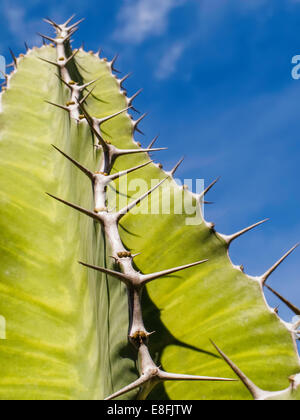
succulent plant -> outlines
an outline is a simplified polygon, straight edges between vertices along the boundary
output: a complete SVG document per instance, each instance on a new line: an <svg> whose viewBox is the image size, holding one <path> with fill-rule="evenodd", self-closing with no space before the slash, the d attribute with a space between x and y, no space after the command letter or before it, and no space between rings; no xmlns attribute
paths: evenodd
<svg viewBox="0 0 300 420"><path fill-rule="evenodd" d="M164 149L154 147L155 139L145 148L133 138L145 115L136 119L130 114L136 112L133 103L138 94L128 97L124 87L127 76L119 79L115 74L116 57L111 62L94 52L85 52L82 48L72 51L71 40L81 21L72 24L73 17L63 24L45 19L56 31L55 38L42 35L44 46L28 49L25 55L13 56L13 71L7 75L1 96L0 131L0 186L1 216L0 313L7 322L7 340L0 340L0 399L7 399L167 399L300 399L300 369L296 343L298 326L281 321L277 310L269 307L264 294L266 286L298 316L300 311L266 283L270 275L296 247L291 250L261 277L245 275L243 268L232 265L229 254L231 243L266 220L232 235L217 234L214 224L205 221L202 210L204 199L216 181L200 194L195 194L174 182L174 175L182 160L167 172L149 156ZM171 201L169 214L147 211L149 195L155 209L167 193ZM128 194L127 185L138 176L144 183L139 194ZM178 211L177 204L187 200L194 212ZM198 223L186 223L192 216ZM116 193L118 204L114 209Z"/></svg>

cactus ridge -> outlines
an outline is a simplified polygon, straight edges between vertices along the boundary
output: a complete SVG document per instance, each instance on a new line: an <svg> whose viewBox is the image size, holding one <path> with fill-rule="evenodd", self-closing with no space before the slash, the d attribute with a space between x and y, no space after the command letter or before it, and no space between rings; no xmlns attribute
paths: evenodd
<svg viewBox="0 0 300 420"><path fill-rule="evenodd" d="M149 350L149 340L153 333L147 331L144 323L141 299L144 287L148 283L163 277L206 263L208 259L150 274L142 274L136 270L133 259L139 254L132 255L123 243L119 231L119 226L121 219L162 185L167 180L173 178L183 158L169 172L165 172L166 176L163 180L140 197L124 208L118 211L108 211L107 186L113 181L132 172L137 171L152 163L152 160L113 175L112 171L115 161L122 156L140 153L147 153L165 150L165 148L153 148L158 136L153 140L147 148L129 149L119 149L106 139L102 129L102 125L124 113L131 118L132 130L132 136L137 132L143 134L138 126L148 114L144 114L134 121L127 111L134 110L133 103L142 90L138 92L130 98L126 97L128 107L103 118L92 117L88 112L85 105L87 98L92 94L92 90L87 90L90 86L97 83L98 78L82 85L73 80L69 69L71 65L76 65L76 56L80 50L76 50L70 53L71 38L84 18L71 25L74 15L63 24L58 24L50 19L44 19L56 30L56 38L41 35L42 39L51 42L56 49L57 61L40 58L58 69L58 78L70 90L70 97L68 103L62 104L48 103L69 113L70 117L79 125L84 124L88 126L94 136L94 149L102 151L102 156L98 171L94 172L54 145L55 150L67 159L89 178L93 186L94 200L94 210L92 211L71 203L48 193L50 197L90 217L101 225L112 250L112 257L118 267L119 271L110 270L84 262L78 262L84 267L107 274L125 284L127 289L130 315L129 340L138 353L140 378L105 399L110 400L121 396L135 389L139 389L138 399L145 399L157 384L167 381L213 381L229 382L235 379L176 374L165 372L158 367L151 356ZM222 358L230 367L256 400L280 398L291 394L300 387L300 375L296 375L289 379L291 383L288 389L278 392L263 391L254 384L225 354L216 344L212 343L215 348ZM263 297L269 310L275 312L267 304L264 294L265 286L287 305L296 315L300 315L300 310L293 305L266 284L269 277L279 266L299 245L298 243L261 277L250 277L255 281L259 282ZM216 232L214 224L204 221L210 232L224 242L229 250L231 244L242 235L270 220L266 219L232 235L225 235ZM217 184L218 178L209 185L202 194L190 193L197 202L201 210L205 195ZM13 72L6 76L6 88L9 88L10 79L17 68L19 60L11 50ZM284 323L295 341L298 337L297 326ZM110 62L103 58L112 73L117 71L115 67L117 56ZM120 89L131 74L129 74L118 80ZM27 54L31 51L26 44ZM99 57L100 51L94 55ZM236 268L243 271L243 267Z"/></svg>

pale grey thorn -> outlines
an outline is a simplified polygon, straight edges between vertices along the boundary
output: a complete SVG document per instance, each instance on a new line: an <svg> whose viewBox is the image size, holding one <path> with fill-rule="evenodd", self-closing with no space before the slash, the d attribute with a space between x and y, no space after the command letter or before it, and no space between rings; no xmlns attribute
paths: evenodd
<svg viewBox="0 0 300 420"><path fill-rule="evenodd" d="M193 267L198 266L207 262L208 262L207 258L206 260L199 261L194 263L185 265L171 269L151 274L145 275L141 275L140 282L144 285L150 282L158 279L162 277L168 276L173 274Z"/></svg>
<svg viewBox="0 0 300 420"><path fill-rule="evenodd" d="M70 112L70 108L66 107L66 106L54 103L49 101L44 101L47 103L51 105L59 108L64 110L68 112Z"/></svg>
<svg viewBox="0 0 300 420"><path fill-rule="evenodd" d="M223 359L235 373L240 379L245 386L251 394L254 399L262 401L262 400L283 399L296 390L300 385L300 374L289 377L290 383L290 387L282 391L274 392L267 391L263 390L257 386L241 371L237 365L233 363L225 353L212 341L211 342L212 344L218 352Z"/></svg>
<svg viewBox="0 0 300 420"><path fill-rule="evenodd" d="M94 180L94 176L93 172L92 172L79 163L79 162L72 158L57 147L54 145L51 146L56 150L71 162L78 168L86 175L92 180Z"/></svg>
<svg viewBox="0 0 300 420"><path fill-rule="evenodd" d="M264 286L266 282L271 275L285 260L299 245L299 243L293 247L279 260L264 274L260 277L259 278L260 283Z"/></svg>
<svg viewBox="0 0 300 420"><path fill-rule="evenodd" d="M89 268L102 273L105 274L109 275L116 278L121 281L127 285L128 285L132 284L133 280L131 276L127 276L127 275L117 271L112 270L105 268L92 265L79 261L79 264L87 268Z"/></svg>
<svg viewBox="0 0 300 420"><path fill-rule="evenodd" d="M284 303L288 306L288 308L292 310L296 315L300 316L300 309L298 308L282 296L272 288L268 285L266 284L265 286L276 296Z"/></svg>
<svg viewBox="0 0 300 420"><path fill-rule="evenodd" d="M198 199L201 199L205 197L208 192L212 189L221 178L222 177L219 177L215 179L200 195L199 193Z"/></svg>
<svg viewBox="0 0 300 420"><path fill-rule="evenodd" d="M135 207L138 205L145 199L162 185L168 178L167 176L165 179L164 179L151 189L144 194L139 198L121 210L117 213L117 219L118 221L128 213Z"/></svg>
<svg viewBox="0 0 300 420"><path fill-rule="evenodd" d="M171 171L167 172L166 173L171 177L173 177L180 166L183 162L185 158L183 158L185 157L181 158Z"/></svg>
<svg viewBox="0 0 300 420"><path fill-rule="evenodd" d="M152 163L154 162L152 161L150 161L145 163L127 170L122 171L115 174L110 175L107 177L111 180L115 180L121 177L131 173L147 166Z"/></svg>
<svg viewBox="0 0 300 420"><path fill-rule="evenodd" d="M81 105L91 96L95 89L95 87L93 88L89 91L87 93L83 98L79 100L79 102Z"/></svg>
<svg viewBox="0 0 300 420"><path fill-rule="evenodd" d="M101 214L93 212L76 205L64 200L57 197L49 193L46 193L47 195L56 200L84 214L92 218L96 221L99 222L103 222L103 217L101 217Z"/></svg>
<svg viewBox="0 0 300 420"><path fill-rule="evenodd" d="M141 89L137 91L132 97L128 98L128 101L129 105L132 105L133 101L143 92L143 89Z"/></svg>
<svg viewBox="0 0 300 420"><path fill-rule="evenodd" d="M225 241L229 246L233 241L237 239L246 233L263 224L270 220L271 219L264 219L266 220L261 221L246 228L234 234L230 235L219 234Z"/></svg>
<svg viewBox="0 0 300 420"><path fill-rule="evenodd" d="M158 139L159 137L160 136L156 136L151 142L148 147L148 149L151 149L154 145Z"/></svg>

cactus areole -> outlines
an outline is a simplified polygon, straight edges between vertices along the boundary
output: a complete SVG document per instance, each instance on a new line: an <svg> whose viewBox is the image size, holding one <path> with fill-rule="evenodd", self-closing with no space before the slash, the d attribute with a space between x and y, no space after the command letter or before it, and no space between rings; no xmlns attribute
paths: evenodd
<svg viewBox="0 0 300 420"><path fill-rule="evenodd" d="M0 340L0 399L160 399L250 399L263 400L300 399L300 367L296 343L298 326L285 323L267 303L263 288L268 287L299 317L300 310L266 284L271 274L296 247L292 249L261 277L245 275L243 268L232 265L229 254L229 246L242 235L266 222L262 221L232 235L219 234L204 218L202 208L205 196L218 181L213 182L202 194L194 194L174 182L174 175L182 160L168 173L148 156L165 148L154 148L155 138L147 148L133 138L145 116L134 120L134 101L141 91L129 98L123 86L128 76L119 79L115 74L116 57L110 61L82 48L73 50L71 40L81 21L74 23L72 17L62 25L46 18L56 33L52 38L41 34L44 44L41 48L27 48L27 54L16 57L13 53L12 72L6 75L5 86L1 94L0 137L1 262L0 267L0 314L6 322L6 340ZM166 187L174 201L169 214L134 212L151 202L160 202ZM191 226L185 221L190 215L175 211L176 203L184 197L193 201L198 222ZM137 197L121 189L137 176L147 185ZM129 199L123 206L111 202L114 192Z"/></svg>

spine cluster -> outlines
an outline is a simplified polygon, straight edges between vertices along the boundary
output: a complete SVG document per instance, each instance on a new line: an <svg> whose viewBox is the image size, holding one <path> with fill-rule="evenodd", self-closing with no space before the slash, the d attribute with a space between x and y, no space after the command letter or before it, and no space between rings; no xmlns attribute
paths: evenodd
<svg viewBox="0 0 300 420"><path fill-rule="evenodd" d="M65 104L51 104L64 110L79 124L88 124L95 139L95 147L103 152L100 166L98 172L93 172L55 146L55 149L86 175L92 183L94 194L94 210L88 210L49 194L53 198L66 205L88 216L101 225L112 251L112 256L119 270L115 271L81 262L84 267L106 274L125 284L128 294L130 320L129 333L129 340L138 352L139 368L140 376L138 380L117 392L107 397L107 400L113 399L139 388L138 399L145 399L157 384L164 381L232 381L232 379L175 374L163 371L154 362L149 351L149 340L153 333L147 331L144 324L141 303L141 299L144 287L148 283L177 272L206 263L207 259L190 264L151 274L142 274L135 269L133 261L136 256L131 254L124 246L119 233L119 224L123 217L142 201L155 191L168 179L173 177L182 160L169 172L163 180L138 199L119 211L108 211L107 188L110 183L123 176L139 170L152 163L151 161L115 174L112 171L115 161L122 156L140 153L145 153L164 150L164 148L153 148L156 139L146 148L124 149L119 149L104 138L101 127L104 123L133 108L133 102L140 91L132 97L127 99L127 108L101 119L90 116L85 107L85 101L92 92L89 87L98 81L96 79L82 85L71 79L69 68L69 64L74 64L78 49L70 53L70 39L77 30L82 20L72 24L73 16L63 24L58 24L49 19L45 21L53 26L56 32L55 39L41 34L43 40L48 40L57 50L57 61L51 61L40 58L58 69L58 77L61 81L70 91L69 101ZM291 384L287 390L275 393L264 391L260 389L248 379L240 369L213 343L217 351L248 389L256 400L276 398L292 392L300 386L300 374L290 378ZM266 284L269 277L280 264L296 249L296 245L262 276L252 279L259 282L264 299L263 287L267 287L293 311L296 315L300 315L300 310ZM205 222L208 227L229 247L231 243L242 235L267 221L263 220L233 235L223 235L216 233L213 224ZM202 208L204 197L215 184L217 179L202 194L193 196ZM284 323L295 339L297 337L299 324L293 325ZM145 116L144 115L136 121L132 120L132 132L139 131L139 124ZM113 73L116 57L111 62L105 61ZM17 68L18 60L11 51L13 59L12 67ZM118 81L121 88L128 75ZM11 76L6 76L7 85ZM236 269L243 270L243 266Z"/></svg>

